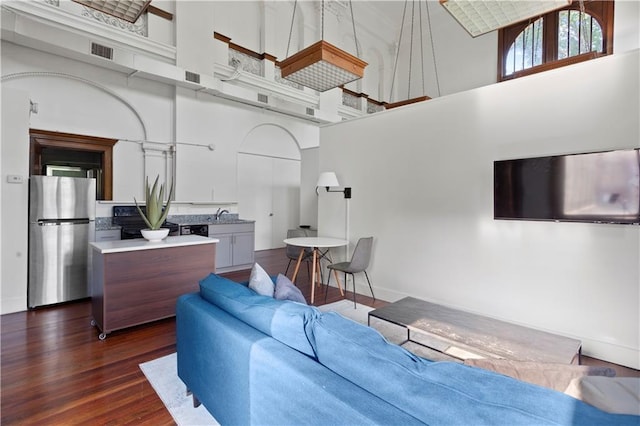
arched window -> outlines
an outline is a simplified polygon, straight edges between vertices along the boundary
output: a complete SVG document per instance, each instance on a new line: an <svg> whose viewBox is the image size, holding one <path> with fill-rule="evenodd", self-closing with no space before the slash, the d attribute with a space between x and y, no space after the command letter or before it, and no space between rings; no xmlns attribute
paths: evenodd
<svg viewBox="0 0 640 426"><path fill-rule="evenodd" d="M591 59L612 53L613 37L613 1L579 1L567 7L524 22L521 22L499 30L499 58L498 81L507 80Z"/></svg>
<svg viewBox="0 0 640 426"><path fill-rule="evenodd" d="M590 52L602 52L603 44L601 26L593 16L576 10L564 10L559 12L558 33L558 59L562 59Z"/></svg>
<svg viewBox="0 0 640 426"><path fill-rule="evenodd" d="M542 30L544 18L540 18L527 26L523 31L519 33L509 49L505 63L505 70L507 75L542 64Z"/></svg>

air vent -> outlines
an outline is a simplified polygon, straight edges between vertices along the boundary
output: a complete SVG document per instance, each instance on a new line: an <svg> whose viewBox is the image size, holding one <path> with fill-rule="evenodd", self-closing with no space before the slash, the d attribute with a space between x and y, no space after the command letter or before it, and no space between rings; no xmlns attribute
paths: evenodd
<svg viewBox="0 0 640 426"><path fill-rule="evenodd" d="M258 94L258 101L264 103L268 103L268 96L264 94Z"/></svg>
<svg viewBox="0 0 640 426"><path fill-rule="evenodd" d="M92 42L91 45L91 54L97 56L110 60L113 60L113 48L105 46Z"/></svg>
<svg viewBox="0 0 640 426"><path fill-rule="evenodd" d="M315 110L312 108L307 107L306 110L306 114L311 116L315 116Z"/></svg>
<svg viewBox="0 0 640 426"><path fill-rule="evenodd" d="M185 71L185 80L191 82L199 84L200 82L200 75L196 73L188 71Z"/></svg>

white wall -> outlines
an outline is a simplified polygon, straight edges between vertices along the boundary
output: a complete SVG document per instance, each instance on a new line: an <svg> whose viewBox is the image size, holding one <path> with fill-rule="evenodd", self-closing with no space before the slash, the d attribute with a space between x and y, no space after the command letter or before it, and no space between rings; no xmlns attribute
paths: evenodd
<svg viewBox="0 0 640 426"><path fill-rule="evenodd" d="M172 159L163 159L163 149L175 148L178 156L188 151L193 155L211 153L211 161L194 168L188 168L193 162L183 156L177 161L176 196L179 201L219 201L232 203L237 201L236 165L238 148L246 136L257 126L273 125L286 129L294 138L300 149L318 145L319 130L316 126L300 120L254 108L242 108L233 103L208 95L136 77L12 44L2 40L2 76L19 75L2 81L2 90L23 92L27 101L23 106L10 102L11 108L3 108L1 119L13 125L13 114L24 114L27 120L24 127L8 126L6 131L14 137L5 139L3 125L3 183L12 168L24 165L23 176L28 177L28 128L119 139L114 148L114 200L129 203L136 197L142 200L144 176L149 174L153 177L166 161L171 175ZM2 250L2 314L26 308L26 261L14 262L16 256L27 243L26 223L27 201L25 194L2 188L2 209L12 208L24 213L24 232L12 235L15 251ZM5 298L16 291L23 299L5 310ZM28 99L38 103L38 114L28 115ZM155 152L145 154L142 147L145 140L150 141ZM177 207L175 214L188 214L183 205ZM109 211L109 205L101 205L100 211ZM207 148L210 143L216 145L213 152ZM3 221L13 216L3 216Z"/></svg>
<svg viewBox="0 0 640 426"><path fill-rule="evenodd" d="M285 129L300 149L318 145L319 130L316 126L278 114L267 113L257 108L243 108L232 102L218 99L213 96L184 89L178 89L176 100L176 141L183 144L191 144L191 147L178 145L177 173L177 192L187 194L184 199L203 201L207 200L224 201L237 201L236 168L236 154L241 148L243 142L257 127L268 124L278 129ZM189 162L184 162L180 157L180 150L189 149L208 157L208 167L192 168ZM271 154L288 158L289 154L282 153ZM208 151L207 145L214 145L215 151Z"/></svg>
<svg viewBox="0 0 640 426"><path fill-rule="evenodd" d="M0 176L2 177L0 193L3 201L0 206L0 239L1 243L0 282L4 285L0 286L0 313L13 312L27 309L27 264L28 246L26 237L28 229L28 208L27 210L29 164L28 160L29 146L28 128L29 122L29 98L27 92L2 88L2 133L0 143ZM22 178L22 183L8 183L7 179L10 175Z"/></svg>
<svg viewBox="0 0 640 426"><path fill-rule="evenodd" d="M220 99L91 65L52 54L56 43L63 47L69 39L76 39L67 35L59 40L51 37L41 51L18 46L2 39L2 77L15 73L62 73L79 79L41 75L7 80L3 79L2 90L17 90L39 104L39 113L31 116L29 125L33 128L122 139L114 148L114 196L125 203L142 194L146 164L140 140L145 139L165 144L177 144L178 158L182 147L187 151L211 153L213 157L211 164L222 172L221 184L210 185L193 195L189 182L219 172L201 169L188 173L189 160L181 164L186 173L177 177L186 197L217 198L228 202L237 189L235 179L226 179L235 169L236 149L251 129L264 124L273 124L290 130L302 150L318 146L318 129L306 123L253 108L246 109ZM177 65L192 71L213 75L212 33L216 30L251 49L281 56L284 47L277 51L273 46L282 46L288 35L290 4L253 2L239 6L236 2L183 2L161 1L158 6L176 14L172 22L150 16L150 39L177 46ZM443 68L440 72L442 93L446 94L492 83L495 68L493 34L471 40L447 14L431 3L436 58ZM366 54L386 56L384 64L385 69L376 71L386 79L381 84L366 77L361 90L375 96L388 94L391 62L388 55L394 55L395 32L390 25L399 19L400 14L380 14L366 7L367 2L354 2L356 17L366 15L379 20L378 25L358 29L358 37ZM620 52L638 47L640 2L619 0L616 4L615 51ZM313 225L314 216L307 211L315 200L303 191L313 189L318 170L317 155L311 154L309 165L303 168L301 203L301 222ZM3 298L13 288L27 283L6 281L5 276L26 277L26 263L13 261L13 254L2 246L2 288ZM412 181L403 156L395 157L395 149L389 149L386 164L379 171ZM4 182L10 166L22 167L29 162L21 147L6 146L12 154L2 158L2 177ZM340 26L339 34L331 33L331 39L350 51L350 19L344 17L338 24L335 16L328 18L329 25ZM302 9L306 16L304 40L315 40L318 21L312 5L306 4ZM2 209L13 208L26 209L26 201L13 189L7 190L2 186ZM244 11L263 14L266 9L269 16L247 18L251 25L229 26ZM393 110L372 120L395 120ZM12 127L11 131L27 140L26 131ZM380 194L368 213L375 218ZM176 204L176 210L185 215L190 207ZM14 242L18 246L26 244L26 233ZM400 10L403 2L382 2ZM63 30L57 28L45 34L65 35ZM6 116L3 108L2 120L12 122L12 113ZM340 210L335 220L343 221L344 211ZM34 31L43 30L38 24L27 27ZM217 150L210 152L206 146L214 143ZM16 109L14 114L23 115L28 112ZM32 24L29 20L21 20L21 25ZM5 141L3 125L3 144L19 141ZM391 172L387 172L389 164L395 165ZM2 215L3 226L8 216ZM354 187L354 201L358 190ZM108 204L100 210L108 211ZM177 169L180 174L180 158Z"/></svg>
<svg viewBox="0 0 640 426"><path fill-rule="evenodd" d="M614 53L620 53L638 48L640 41L640 2L633 0L616 0L614 8Z"/></svg>
<svg viewBox="0 0 640 426"><path fill-rule="evenodd" d="M393 301L407 295L582 339L585 354L640 369L640 226L575 223L504 221L493 220L493 161L510 158L640 147L639 50L448 96L381 114L321 128L320 169L335 170L342 185L353 187L350 220L352 244L361 236L375 236L371 276L378 297ZM334 194L321 194L319 212L319 231L324 235L344 235L344 199ZM367 294L366 282L357 281L360 293Z"/></svg>

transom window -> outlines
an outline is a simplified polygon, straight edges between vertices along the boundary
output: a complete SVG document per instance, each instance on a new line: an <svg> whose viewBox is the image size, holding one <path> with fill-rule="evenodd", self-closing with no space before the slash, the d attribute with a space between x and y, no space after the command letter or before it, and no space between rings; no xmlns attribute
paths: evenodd
<svg viewBox="0 0 640 426"><path fill-rule="evenodd" d="M533 23L529 25L517 36L515 41L512 43L507 55L505 66L506 74L508 75L518 71L542 64L542 30L544 18L540 18Z"/></svg>
<svg viewBox="0 0 640 426"><path fill-rule="evenodd" d="M558 11L551 12L542 16L504 28L499 31L499 60L498 81L506 80L594 58L612 53L613 29L613 1L580 1Z"/></svg>
<svg viewBox="0 0 640 426"><path fill-rule="evenodd" d="M602 32L601 26L593 16L576 10L559 11L558 46L558 59L561 59L593 51L596 52L602 52L603 47Z"/></svg>

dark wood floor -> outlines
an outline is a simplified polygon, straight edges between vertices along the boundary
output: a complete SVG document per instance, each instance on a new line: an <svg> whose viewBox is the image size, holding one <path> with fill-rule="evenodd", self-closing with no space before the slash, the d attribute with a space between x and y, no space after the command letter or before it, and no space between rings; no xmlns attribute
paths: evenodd
<svg viewBox="0 0 640 426"><path fill-rule="evenodd" d="M78 424L105 425L138 424L168 425L175 424L139 368L139 364L175 352L175 319L168 319L129 329L111 333L105 341L99 341L96 329L90 326L91 310L88 300L51 307L1 316L0 364L1 368L1 390L0 425L69 425ZM283 249L256 252L256 259L270 275L285 271L288 262ZM309 300L310 288L306 271L302 269L297 284ZM358 295L357 302L376 307L385 306L385 302ZM249 270L224 275L238 281L249 280ZM614 365L620 375L639 375L638 371ZM332 288L328 293L327 304L342 298L337 290ZM584 363L595 365L613 365L584 356ZM324 291L316 299L316 305L324 303Z"/></svg>
<svg viewBox="0 0 640 426"><path fill-rule="evenodd" d="M90 325L92 309L88 300L1 316L1 347L0 351L1 381L0 425L8 425L135 424L173 424L173 420L139 368L139 364L175 352L175 318L112 333L103 341L99 341L96 329ZM256 259L270 275L286 271L288 260L283 249L256 252ZM297 282L306 298L310 298L310 287L306 270L301 268ZM224 274L235 281L248 281L250 270ZM374 302L370 297L358 296L358 302L373 306L384 306L384 302ZM328 293L327 304L340 299L339 293L332 287ZM324 291L316 299L316 305L324 303Z"/></svg>

